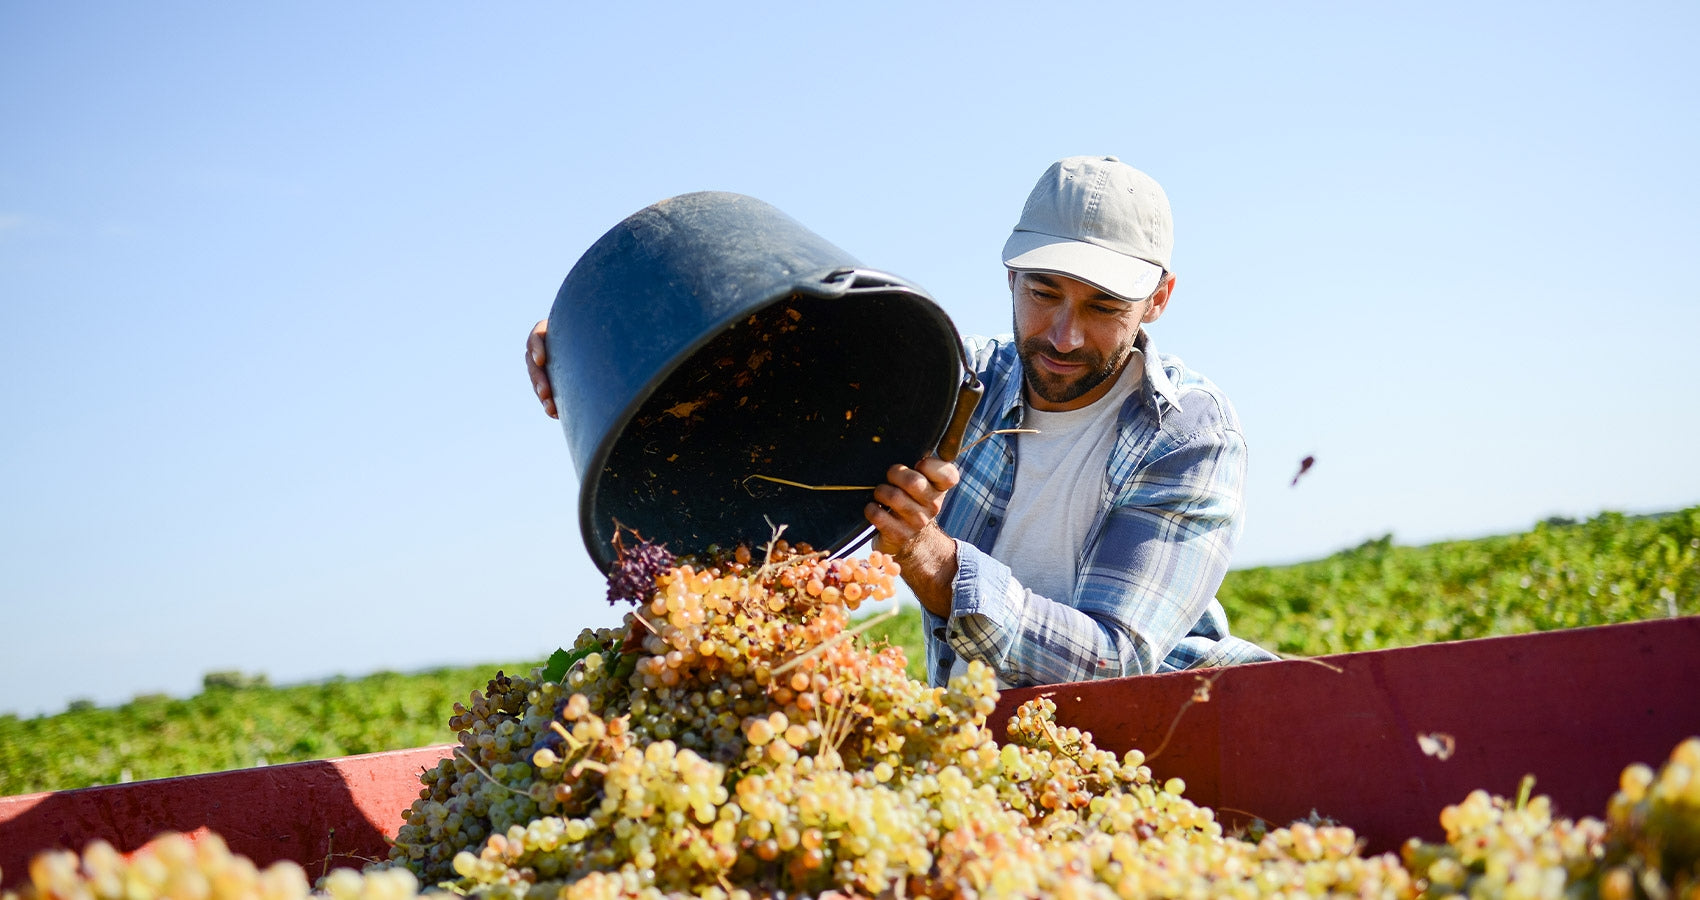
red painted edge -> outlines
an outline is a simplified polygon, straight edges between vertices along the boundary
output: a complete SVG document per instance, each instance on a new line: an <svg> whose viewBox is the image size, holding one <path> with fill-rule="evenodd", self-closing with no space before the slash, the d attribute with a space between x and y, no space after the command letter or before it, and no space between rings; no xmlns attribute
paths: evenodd
<svg viewBox="0 0 1700 900"><path fill-rule="evenodd" d="M1091 731L1100 748L1144 750L1156 776L1184 778L1189 798L1215 808L1230 824L1252 815L1280 825L1315 811L1356 829L1370 851L1395 850L1407 837L1440 838L1439 811L1477 787L1511 797L1527 773L1567 816L1601 815L1623 767L1633 762L1661 763L1682 738L1700 734L1700 616L1459 642L1004 692L991 721L1000 724L1026 699L1045 694L1057 702L1059 722ZM452 744L417 749L0 799L0 887L22 881L28 859L46 848L78 848L99 837L128 853L164 831L212 831L259 865L291 859L316 876L326 867L382 858L419 788L418 775L452 751ZM1446 760L1424 753L1417 737L1426 735L1448 735L1456 747ZM1208 700L1194 699L1208 683Z"/></svg>
<svg viewBox="0 0 1700 900"><path fill-rule="evenodd" d="M452 752L453 744L123 784L0 798L0 887L13 887L26 879L28 861L41 851L58 848L78 850L95 839L104 839L122 852L130 852L169 830L198 835L216 831L234 851L262 866L285 859L300 863L314 876L337 866L360 866L367 860L388 858L388 846L420 788L419 774Z"/></svg>

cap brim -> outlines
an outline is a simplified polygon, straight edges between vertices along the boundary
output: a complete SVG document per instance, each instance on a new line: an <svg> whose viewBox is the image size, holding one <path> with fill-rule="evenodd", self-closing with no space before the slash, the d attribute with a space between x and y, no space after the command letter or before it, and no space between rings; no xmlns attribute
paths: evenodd
<svg viewBox="0 0 1700 900"><path fill-rule="evenodd" d="M1002 253L1005 265L1014 270L1049 272L1085 282L1123 299L1135 301L1145 300L1157 289L1164 269L1158 265L1093 244L1029 231L1016 231L1011 234Z"/></svg>

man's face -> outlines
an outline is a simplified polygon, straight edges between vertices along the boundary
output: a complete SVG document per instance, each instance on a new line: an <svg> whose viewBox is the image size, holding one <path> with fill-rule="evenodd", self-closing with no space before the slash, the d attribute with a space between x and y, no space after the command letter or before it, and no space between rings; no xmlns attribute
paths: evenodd
<svg viewBox="0 0 1700 900"><path fill-rule="evenodd" d="M1014 330L1027 388L1027 400L1034 408L1050 412L1079 409L1106 395L1132 353L1141 323L1155 320L1166 304L1171 281L1166 278L1151 298L1139 301L1124 300L1081 281L1054 274L1031 272L1011 272Z"/></svg>

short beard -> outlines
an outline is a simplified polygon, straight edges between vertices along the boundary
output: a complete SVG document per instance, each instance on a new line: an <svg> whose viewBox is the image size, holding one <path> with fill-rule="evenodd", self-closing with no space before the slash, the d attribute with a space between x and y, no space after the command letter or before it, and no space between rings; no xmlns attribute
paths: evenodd
<svg viewBox="0 0 1700 900"><path fill-rule="evenodd" d="M1066 403L1079 398L1114 376L1127 361L1137 341L1137 332L1135 340L1120 348L1112 358L1106 359L1084 350L1061 353L1041 337L1028 338L1018 344L1018 352L1027 386L1040 398L1051 403ZM1034 361L1035 356L1045 354L1066 363L1086 363L1087 369L1073 380L1061 381L1039 369Z"/></svg>

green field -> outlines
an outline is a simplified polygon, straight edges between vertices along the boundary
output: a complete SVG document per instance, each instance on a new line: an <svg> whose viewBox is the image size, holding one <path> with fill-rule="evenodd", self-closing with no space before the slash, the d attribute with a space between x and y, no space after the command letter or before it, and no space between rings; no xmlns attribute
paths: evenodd
<svg viewBox="0 0 1700 900"><path fill-rule="evenodd" d="M1402 548L1383 538L1311 563L1231 571L1220 593L1236 633L1287 655L1313 655L1700 613L1700 506L1660 516L1603 515L1583 523L1543 523L1524 534ZM75 708L59 714L26 719L0 714L0 796L444 743L453 739L445 725L453 705L498 670L527 671L542 660L523 661L409 674L386 673L306 685L271 687L261 678L209 673L204 691L192 698L144 697L114 708ZM921 674L919 612L910 609L868 632L907 648L911 674Z"/></svg>
<svg viewBox="0 0 1700 900"><path fill-rule="evenodd" d="M1231 571L1219 594L1235 632L1280 653L1305 656L1700 614L1700 506L1662 515L1631 517L1609 512L1583 523L1546 522L1523 534L1411 547L1394 546L1386 537L1311 563Z"/></svg>

